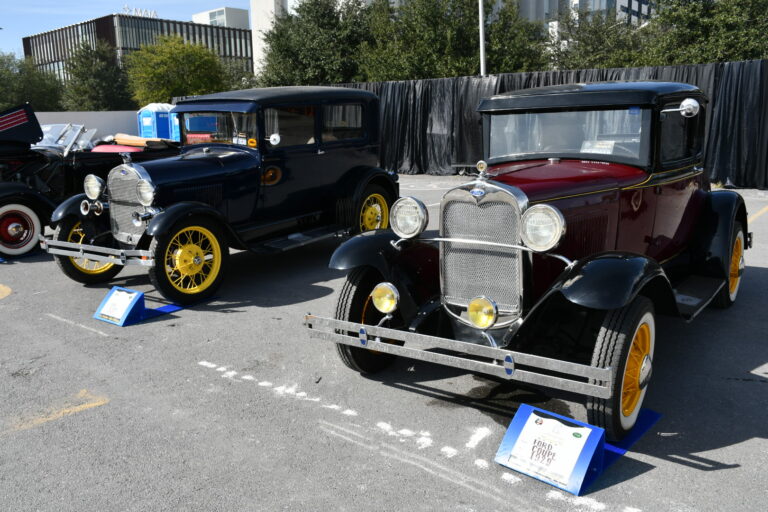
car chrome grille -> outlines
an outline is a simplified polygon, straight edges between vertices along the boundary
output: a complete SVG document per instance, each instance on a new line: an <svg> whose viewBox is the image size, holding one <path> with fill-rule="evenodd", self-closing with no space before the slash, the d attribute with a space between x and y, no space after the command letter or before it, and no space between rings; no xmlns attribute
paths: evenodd
<svg viewBox="0 0 768 512"><path fill-rule="evenodd" d="M145 229L144 223L138 227L133 224L132 217L134 212L144 213L145 209L137 200L137 184L140 178L139 173L128 165L121 165L111 171L108 177L107 187L109 196L109 207L111 228L113 235L118 241L129 244L137 244Z"/></svg>
<svg viewBox="0 0 768 512"><path fill-rule="evenodd" d="M472 298L484 296L494 301L498 306L500 312L510 316L520 315L522 308L522 263L520 250L511 248L483 246L451 241L440 243L440 267L443 301L450 305L466 307ZM465 239L514 245L520 245L520 208L515 197L502 190L493 190L478 201L465 189L458 188L448 193L441 206L441 238Z"/></svg>

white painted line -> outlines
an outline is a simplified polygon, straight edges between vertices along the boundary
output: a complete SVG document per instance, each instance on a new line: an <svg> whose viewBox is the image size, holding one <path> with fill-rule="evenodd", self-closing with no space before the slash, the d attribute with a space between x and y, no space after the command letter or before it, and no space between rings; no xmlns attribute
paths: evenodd
<svg viewBox="0 0 768 512"><path fill-rule="evenodd" d="M267 381L262 381L258 383L259 386L264 387L271 387L273 384L271 382Z"/></svg>
<svg viewBox="0 0 768 512"><path fill-rule="evenodd" d="M217 368L216 367L216 371L223 372L227 370L227 368L226 366L222 366Z"/></svg>
<svg viewBox="0 0 768 512"><path fill-rule="evenodd" d="M304 398L308 395L307 394L306 392L300 392L296 394L297 399L298 398Z"/></svg>
<svg viewBox="0 0 768 512"><path fill-rule="evenodd" d="M489 463L485 460L481 459L477 459L473 462L475 466L481 469L488 469L489 467Z"/></svg>
<svg viewBox="0 0 768 512"><path fill-rule="evenodd" d="M324 405L321 407L335 410L341 410L341 406L335 404L331 404L329 405Z"/></svg>
<svg viewBox="0 0 768 512"><path fill-rule="evenodd" d="M201 361L197 363L200 365L209 368L215 368L218 366L217 364L206 361Z"/></svg>
<svg viewBox="0 0 768 512"><path fill-rule="evenodd" d="M397 432L394 431L393 427L389 424L385 422L379 422L375 425L388 435L391 436L398 436Z"/></svg>
<svg viewBox="0 0 768 512"><path fill-rule="evenodd" d="M412 431L407 429L402 429L397 431L398 434L405 437L411 437L415 435L415 432Z"/></svg>
<svg viewBox="0 0 768 512"><path fill-rule="evenodd" d="M586 507L595 511L601 511L607 509L606 505L592 498L584 497L573 497L565 495L565 494L555 490L550 490L546 496L546 499L567 502L576 507Z"/></svg>
<svg viewBox="0 0 768 512"><path fill-rule="evenodd" d="M642 512L642 510L634 507L625 507L622 512Z"/></svg>
<svg viewBox="0 0 768 512"><path fill-rule="evenodd" d="M442 454L446 456L447 458L451 458L455 456L458 452L456 449L449 446L445 446L440 449Z"/></svg>
<svg viewBox="0 0 768 512"><path fill-rule="evenodd" d="M249 381L254 381L255 379L256 378L251 375L245 375L241 377L243 381L244 380Z"/></svg>
<svg viewBox="0 0 768 512"><path fill-rule="evenodd" d="M320 426L319 428L326 433L340 438L357 445L368 450L375 450L378 448L375 446L371 446L356 440L334 431L326 427Z"/></svg>
<svg viewBox="0 0 768 512"><path fill-rule="evenodd" d="M360 438L366 440L370 440L367 437L343 426L332 423L322 420L317 420L322 424L342 431L346 433Z"/></svg>
<svg viewBox="0 0 768 512"><path fill-rule="evenodd" d="M521 478L518 477L510 473L504 473L501 475L501 479L506 482L510 484L516 484L522 481Z"/></svg>
<svg viewBox="0 0 768 512"><path fill-rule="evenodd" d="M425 449L431 447L434 441L430 438L432 437L425 436L421 436L416 439L416 442L419 450Z"/></svg>
<svg viewBox="0 0 768 512"><path fill-rule="evenodd" d="M296 391L298 386L297 384L294 384L290 387L288 387L284 389L284 393L290 395L296 395Z"/></svg>
<svg viewBox="0 0 768 512"><path fill-rule="evenodd" d="M489 435L490 435L491 431L488 427L481 427L476 429L465 446L465 447L469 449L473 449L477 447L479 443Z"/></svg>
<svg viewBox="0 0 768 512"><path fill-rule="evenodd" d="M308 398L303 398L304 400L314 402L320 402L321 400L321 398L317 397L310 397L312 398L306 397Z"/></svg>
<svg viewBox="0 0 768 512"><path fill-rule="evenodd" d="M233 371L228 371L223 373L222 376L222 378L229 378L231 379L239 372L231 370Z"/></svg>
<svg viewBox="0 0 768 512"><path fill-rule="evenodd" d="M342 414L349 416L358 416L358 414L356 411L349 409L347 409L343 411Z"/></svg>
<svg viewBox="0 0 768 512"><path fill-rule="evenodd" d="M103 332L89 327L55 315L48 313L47 316L54 319L64 323L84 329L95 333L100 335L104 337L109 337L109 335Z"/></svg>

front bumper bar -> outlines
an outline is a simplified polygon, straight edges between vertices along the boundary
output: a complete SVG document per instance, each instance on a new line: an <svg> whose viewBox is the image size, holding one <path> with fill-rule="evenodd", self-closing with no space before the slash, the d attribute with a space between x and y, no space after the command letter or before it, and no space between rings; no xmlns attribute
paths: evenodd
<svg viewBox="0 0 768 512"><path fill-rule="evenodd" d="M421 334L309 315L305 315L304 324L309 330L309 337L414 359L435 363L531 384L601 398L610 398L612 386L611 368L601 368L497 348ZM430 351L430 349L445 349L461 355L452 355ZM461 354L486 358L491 361L482 361L465 358ZM404 342L405 346L382 342L381 339ZM347 335L348 332L360 333L356 336Z"/></svg>
<svg viewBox="0 0 768 512"><path fill-rule="evenodd" d="M124 250L92 245L87 245L70 242L56 241L41 235L39 237L41 248L50 254L80 258L126 266L131 265L150 267L154 267L154 260L151 252L142 250Z"/></svg>

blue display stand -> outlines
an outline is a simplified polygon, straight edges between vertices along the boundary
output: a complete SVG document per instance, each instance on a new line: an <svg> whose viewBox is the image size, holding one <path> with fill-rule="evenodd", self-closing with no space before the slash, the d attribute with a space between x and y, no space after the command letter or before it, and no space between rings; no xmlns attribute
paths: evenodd
<svg viewBox="0 0 768 512"><path fill-rule="evenodd" d="M497 463L574 494L581 495L586 489L606 468L620 457L660 418L659 414L649 410L641 410L635 427L619 446L606 443L604 429L522 403L511 422L495 458Z"/></svg>
<svg viewBox="0 0 768 512"><path fill-rule="evenodd" d="M134 324L162 315L178 311L184 308L175 304L166 305L159 308L146 308L144 298L144 293L129 289L115 286L108 293L99 306L92 318L120 326L125 326Z"/></svg>

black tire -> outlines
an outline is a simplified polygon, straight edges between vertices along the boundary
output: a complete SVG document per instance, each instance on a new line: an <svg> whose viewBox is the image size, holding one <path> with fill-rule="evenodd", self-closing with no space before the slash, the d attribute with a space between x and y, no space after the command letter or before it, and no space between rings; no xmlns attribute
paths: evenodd
<svg viewBox="0 0 768 512"><path fill-rule="evenodd" d="M82 258L54 255L54 259L61 270L66 276L77 282L90 285L108 282L121 272L124 266L94 261ZM53 240L78 243L87 242L80 220L73 217L67 217L58 223L53 236Z"/></svg>
<svg viewBox="0 0 768 512"><path fill-rule="evenodd" d="M376 325L383 316L370 302L369 297L372 290L382 279L379 273L370 267L361 267L352 270L347 276L346 280L340 291L337 301L335 315L336 319L372 325ZM396 357L392 355L337 343L336 348L341 361L349 368L362 373L376 373L387 368L395 361Z"/></svg>
<svg viewBox="0 0 768 512"><path fill-rule="evenodd" d="M612 368L612 397L607 399L588 397L586 405L589 423L605 429L606 437L612 441L621 440L634 426L642 406L650 377L655 344L655 320L653 304L648 298L639 295L632 303L622 308L608 312L603 320L599 330L592 358L592 366Z"/></svg>
<svg viewBox="0 0 768 512"><path fill-rule="evenodd" d="M356 206L352 229L353 233L358 233L375 229L387 229L389 226L389 212L393 203L393 199L390 193L380 185L374 184L369 184L365 188L360 200ZM377 208L379 212L376 218L371 218L372 212ZM374 210L368 209L371 205L371 201L373 201Z"/></svg>
<svg viewBox="0 0 768 512"><path fill-rule="evenodd" d="M163 297L175 303L183 305L191 304L210 298L218 289L224 278L228 260L229 250L221 227L214 220L204 217L190 217L176 223L168 232L153 238L149 249L153 256L155 264L149 271L150 280ZM186 239L188 233L192 238Z"/></svg>
<svg viewBox="0 0 768 512"><path fill-rule="evenodd" d="M44 226L40 220L40 216L34 208L26 204L10 201L2 201L0 205L0 255L7 257L17 257L31 253L39 248L38 236L43 232Z"/></svg>
<svg viewBox="0 0 768 512"><path fill-rule="evenodd" d="M735 303L738 293L742 277L744 266L745 238L744 230L740 222L736 222L734 226L728 263L728 278L725 284L712 301L713 306L720 309L726 309L730 307Z"/></svg>

